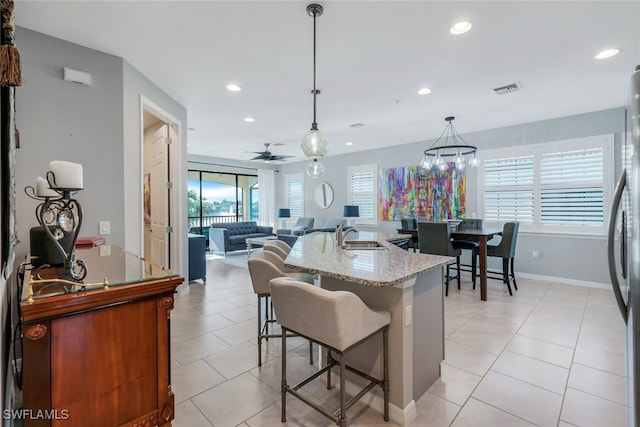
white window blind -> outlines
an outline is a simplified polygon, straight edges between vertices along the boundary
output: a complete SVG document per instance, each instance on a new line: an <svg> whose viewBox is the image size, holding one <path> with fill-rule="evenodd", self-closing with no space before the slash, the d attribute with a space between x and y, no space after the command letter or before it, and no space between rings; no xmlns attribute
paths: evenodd
<svg viewBox="0 0 640 427"><path fill-rule="evenodd" d="M377 223L377 164L357 166L348 168L348 178L349 204L359 206L359 216L355 223Z"/></svg>
<svg viewBox="0 0 640 427"><path fill-rule="evenodd" d="M534 197L534 159L533 155L518 156L490 159L483 161L485 190L484 206L485 210L484 218L489 221L503 222L516 220L525 223L533 223Z"/></svg>
<svg viewBox="0 0 640 427"><path fill-rule="evenodd" d="M540 155L541 217L541 224L597 226L604 226L604 151L603 147L586 149L545 153Z"/></svg>
<svg viewBox="0 0 640 427"><path fill-rule="evenodd" d="M304 216L304 187L303 174L291 174L285 176L286 191L287 207L290 209L291 217L295 218Z"/></svg>
<svg viewBox="0 0 640 427"><path fill-rule="evenodd" d="M613 178L613 135L609 134L512 148L487 151L482 154L482 165L479 182L480 202L485 220L499 222L514 220L520 221L524 230L556 232L578 231L582 232L603 233L607 220L606 207L610 198Z"/></svg>

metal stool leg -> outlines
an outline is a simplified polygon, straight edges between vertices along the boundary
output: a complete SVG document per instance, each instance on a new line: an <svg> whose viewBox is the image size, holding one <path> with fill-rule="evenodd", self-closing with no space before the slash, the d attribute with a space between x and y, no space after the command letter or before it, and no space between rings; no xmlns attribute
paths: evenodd
<svg viewBox="0 0 640 427"><path fill-rule="evenodd" d="M286 330L283 326L282 328L281 347L282 351L281 360L281 401L282 399L281 408L281 422L286 422L286 389L287 385L286 378Z"/></svg>
<svg viewBox="0 0 640 427"><path fill-rule="evenodd" d="M346 427L346 377L345 360L344 353L342 353L338 356L340 356L340 412L339 423L340 427Z"/></svg>
<svg viewBox="0 0 640 427"><path fill-rule="evenodd" d="M518 289L515 276L514 262L514 258L511 258L510 262L511 266L511 277L513 278L513 282L515 290L519 290Z"/></svg>
<svg viewBox="0 0 640 427"><path fill-rule="evenodd" d="M261 303L261 299L262 299L260 295L258 295L258 327L257 325L258 331L257 337L258 341L258 366L261 366L262 356L262 345L261 347L262 339L262 335L261 337L262 329L262 324Z"/></svg>

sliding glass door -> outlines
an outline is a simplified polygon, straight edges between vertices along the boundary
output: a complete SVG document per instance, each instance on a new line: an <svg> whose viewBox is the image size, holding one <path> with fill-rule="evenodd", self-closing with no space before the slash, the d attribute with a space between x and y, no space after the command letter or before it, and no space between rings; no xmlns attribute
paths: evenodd
<svg viewBox="0 0 640 427"><path fill-rule="evenodd" d="M191 233L207 235L209 226L215 223L221 223L247 221L257 221L259 211L258 198L258 177L252 175L230 174L191 170L188 173L188 211L189 229Z"/></svg>

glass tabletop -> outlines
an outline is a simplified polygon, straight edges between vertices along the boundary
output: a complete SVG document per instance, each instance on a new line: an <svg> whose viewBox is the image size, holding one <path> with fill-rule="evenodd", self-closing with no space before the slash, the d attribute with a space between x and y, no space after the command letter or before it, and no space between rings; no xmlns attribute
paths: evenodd
<svg viewBox="0 0 640 427"><path fill-rule="evenodd" d="M76 259L82 259L87 267L87 275L81 283L61 279L64 268L56 266L46 268L28 269L25 273L24 283L22 291L21 300L26 301L31 297L35 300L60 295L103 288L107 286L112 287L170 277L174 277L178 275L132 253L128 252L117 246L106 245L84 249L76 248Z"/></svg>

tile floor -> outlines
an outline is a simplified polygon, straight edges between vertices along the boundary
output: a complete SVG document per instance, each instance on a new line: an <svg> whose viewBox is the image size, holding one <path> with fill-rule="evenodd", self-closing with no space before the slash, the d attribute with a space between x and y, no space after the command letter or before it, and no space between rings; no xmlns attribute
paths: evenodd
<svg viewBox="0 0 640 427"><path fill-rule="evenodd" d="M463 276L462 291L452 287L445 303L446 358L442 365L442 375L416 403L417 415L410 426L627 426L627 380L625 372L625 330L611 291L518 278L519 290L511 298L501 282L489 280L488 302L480 302L478 289L472 291L470 281ZM194 281L177 295L171 321L172 355L172 380L176 406L175 426L195 427L202 426L280 426L280 341L274 340L264 348L263 367L257 368L257 308L248 273L239 254L227 259L208 259L207 286ZM295 399L288 397L288 426L330 426L335 424ZM301 376L313 369L308 363L308 344L300 339L290 346L289 377ZM394 426L384 422L380 414L359 403L348 412L351 426ZM318 402L335 403L335 391L309 385L308 396Z"/></svg>

